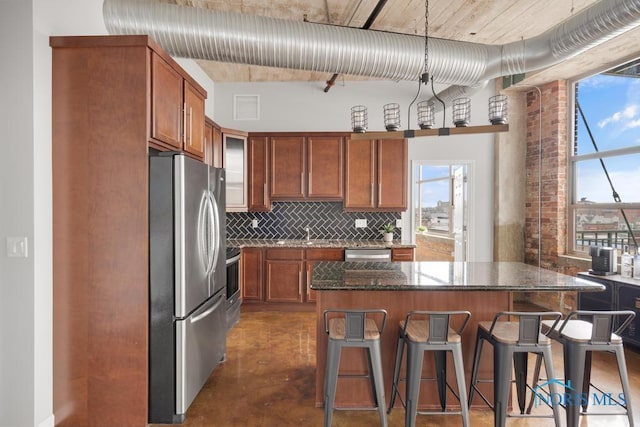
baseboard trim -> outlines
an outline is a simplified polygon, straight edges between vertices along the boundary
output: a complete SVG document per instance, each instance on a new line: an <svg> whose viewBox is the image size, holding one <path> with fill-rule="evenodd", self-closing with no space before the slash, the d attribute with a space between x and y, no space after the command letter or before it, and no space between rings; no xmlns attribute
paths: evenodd
<svg viewBox="0 0 640 427"><path fill-rule="evenodd" d="M54 427L55 425L55 419L54 414L51 414L49 417L37 425L37 427Z"/></svg>

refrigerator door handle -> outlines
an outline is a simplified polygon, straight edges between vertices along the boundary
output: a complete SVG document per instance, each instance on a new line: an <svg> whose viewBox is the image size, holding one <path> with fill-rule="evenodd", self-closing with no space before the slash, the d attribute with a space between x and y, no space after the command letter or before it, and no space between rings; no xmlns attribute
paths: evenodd
<svg viewBox="0 0 640 427"><path fill-rule="evenodd" d="M224 295L219 295L217 300L213 305L203 312L201 313L194 313L194 316L189 319L189 323L193 324L207 317L214 311L222 304Z"/></svg>
<svg viewBox="0 0 640 427"><path fill-rule="evenodd" d="M219 207L216 199L214 194L210 192L209 202L210 206L211 218L211 225L213 236L211 243L213 247L212 250L212 263L210 273L214 272L218 263L218 259L220 254L220 245L221 243L220 228Z"/></svg>
<svg viewBox="0 0 640 427"><path fill-rule="evenodd" d="M212 256L210 248L211 234L210 219L211 215L207 192L204 192L201 199L199 213L198 211L197 226L198 246L198 250L203 271L207 275L210 273L212 264Z"/></svg>

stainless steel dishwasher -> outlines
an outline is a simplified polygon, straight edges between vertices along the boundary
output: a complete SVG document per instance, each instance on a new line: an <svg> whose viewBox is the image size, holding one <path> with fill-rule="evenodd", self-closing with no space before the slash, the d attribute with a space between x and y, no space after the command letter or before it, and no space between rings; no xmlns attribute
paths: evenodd
<svg viewBox="0 0 640 427"><path fill-rule="evenodd" d="M383 248L345 248L345 262L367 261L374 262L391 262L391 249Z"/></svg>

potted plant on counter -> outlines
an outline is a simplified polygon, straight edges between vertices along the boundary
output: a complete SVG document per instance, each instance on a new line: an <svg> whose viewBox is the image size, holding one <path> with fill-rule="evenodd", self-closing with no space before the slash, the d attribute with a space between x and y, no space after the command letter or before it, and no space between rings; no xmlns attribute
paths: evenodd
<svg viewBox="0 0 640 427"><path fill-rule="evenodd" d="M389 224L384 225L382 229L380 230L383 235L383 241L388 242L392 242L395 228L395 226L390 223L387 223Z"/></svg>

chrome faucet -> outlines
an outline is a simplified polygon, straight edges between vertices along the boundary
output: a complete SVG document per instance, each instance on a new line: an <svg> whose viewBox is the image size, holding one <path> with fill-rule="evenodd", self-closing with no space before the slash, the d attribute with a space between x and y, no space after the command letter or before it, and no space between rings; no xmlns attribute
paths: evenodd
<svg viewBox="0 0 640 427"><path fill-rule="evenodd" d="M306 233L306 240L309 241L310 239L310 230L309 226L306 226L304 229L304 230Z"/></svg>

